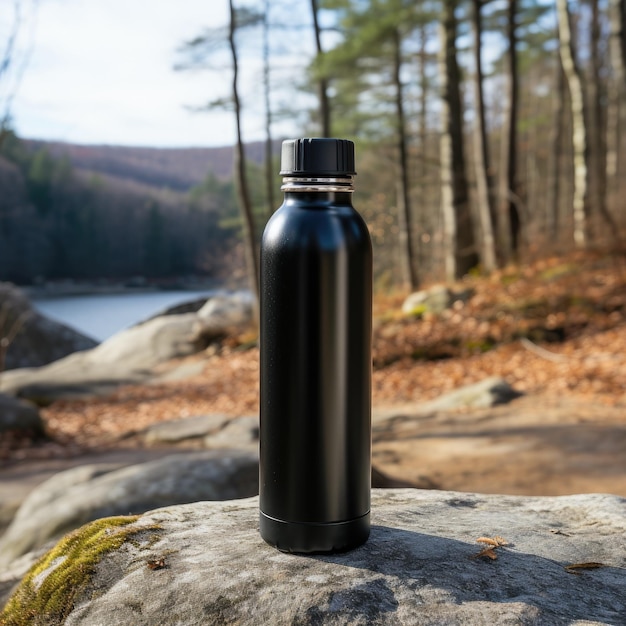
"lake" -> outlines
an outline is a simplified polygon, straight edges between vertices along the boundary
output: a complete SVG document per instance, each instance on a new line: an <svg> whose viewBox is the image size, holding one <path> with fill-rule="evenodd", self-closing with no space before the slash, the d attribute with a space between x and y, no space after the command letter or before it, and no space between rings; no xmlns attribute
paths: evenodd
<svg viewBox="0 0 626 626"><path fill-rule="evenodd" d="M101 295L87 295L33 299L33 304L37 310L49 317L74 328L98 341L102 341L119 331L145 319L170 306L217 294L216 290L196 291L183 291L177 290L140 293Z"/></svg>

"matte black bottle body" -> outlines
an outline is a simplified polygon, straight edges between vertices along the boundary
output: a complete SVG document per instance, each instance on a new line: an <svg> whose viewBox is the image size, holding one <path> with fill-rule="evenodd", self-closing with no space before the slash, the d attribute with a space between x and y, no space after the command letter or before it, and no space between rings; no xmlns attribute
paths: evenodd
<svg viewBox="0 0 626 626"><path fill-rule="evenodd" d="M349 549L366 541L369 532L371 465L371 349L372 262L371 243L366 225L352 206L350 192L315 192L286 192L284 205L273 215L264 232L261 251L261 367L260 485L261 535L280 550L296 552L318 552Z"/></svg>

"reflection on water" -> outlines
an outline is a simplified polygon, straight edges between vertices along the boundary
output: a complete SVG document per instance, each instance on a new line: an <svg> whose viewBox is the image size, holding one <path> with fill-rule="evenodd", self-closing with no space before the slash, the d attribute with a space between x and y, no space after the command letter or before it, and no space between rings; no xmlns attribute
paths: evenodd
<svg viewBox="0 0 626 626"><path fill-rule="evenodd" d="M51 298L32 301L34 306L42 313L75 329L99 341L103 341L115 333L155 314L170 306L214 295L216 291L160 291L151 293L99 295L91 295Z"/></svg>

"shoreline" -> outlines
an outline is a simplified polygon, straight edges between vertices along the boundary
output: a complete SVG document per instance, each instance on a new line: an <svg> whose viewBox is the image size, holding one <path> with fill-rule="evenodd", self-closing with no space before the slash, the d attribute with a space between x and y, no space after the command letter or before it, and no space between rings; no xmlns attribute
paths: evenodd
<svg viewBox="0 0 626 626"><path fill-rule="evenodd" d="M169 283L149 284L137 284L119 283L103 284L64 282L54 283L47 283L41 286L21 285L16 286L31 300L49 300L58 298L107 295L135 295L168 292L221 292L239 291L246 288L240 285L214 279L204 281L180 280Z"/></svg>

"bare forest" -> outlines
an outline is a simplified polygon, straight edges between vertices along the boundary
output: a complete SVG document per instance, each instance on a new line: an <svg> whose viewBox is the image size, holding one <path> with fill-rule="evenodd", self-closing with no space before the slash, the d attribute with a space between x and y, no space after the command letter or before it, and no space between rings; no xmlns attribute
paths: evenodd
<svg viewBox="0 0 626 626"><path fill-rule="evenodd" d="M197 75L230 72L232 88L200 106L210 126L212 109L232 110L238 138L234 149L167 150L64 145L22 140L11 129L9 104L4 115L0 148L0 278L24 284L43 279L169 278L186 275L255 275L257 247L264 223L279 202L276 128L290 120L300 136L341 136L356 141L358 170L356 205L368 222L375 248L375 279L378 290L415 288L424 283L459 278L469 272L490 272L509 263L587 248L621 250L625 218L619 202L625 191L626 75L625 1L621 0L476 0L439 2L428 0L310 0L295 12L291 2L230 2L230 21L223 28L203 30L200 19L197 37L179 43L172 70L204 70ZM242 132L242 120L254 115L263 121L264 141L249 142ZM12 60L7 46L3 66Z"/></svg>

